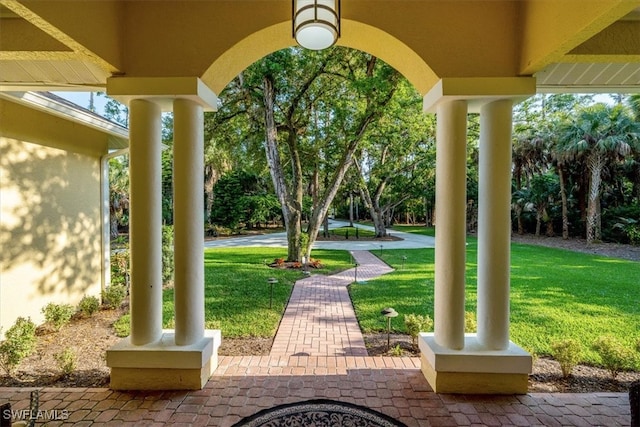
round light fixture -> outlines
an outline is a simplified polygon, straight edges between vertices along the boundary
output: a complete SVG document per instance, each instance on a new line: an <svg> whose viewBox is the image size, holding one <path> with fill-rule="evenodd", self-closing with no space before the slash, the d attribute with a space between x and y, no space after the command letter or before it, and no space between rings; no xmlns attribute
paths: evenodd
<svg viewBox="0 0 640 427"><path fill-rule="evenodd" d="M332 46L337 40L340 35L340 0L293 0L293 35L299 45L305 48L313 50L321 50Z"/></svg>

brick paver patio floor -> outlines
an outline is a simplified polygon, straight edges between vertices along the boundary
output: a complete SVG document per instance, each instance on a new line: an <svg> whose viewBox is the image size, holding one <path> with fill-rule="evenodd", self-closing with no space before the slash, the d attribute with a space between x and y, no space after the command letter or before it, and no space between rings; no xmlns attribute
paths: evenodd
<svg viewBox="0 0 640 427"><path fill-rule="evenodd" d="M393 417L410 426L605 426L631 425L628 395L624 393L592 393L584 394L534 393L518 396L440 395L433 393L420 371L419 358L368 357L345 286L355 278L353 269L328 278L312 277L297 282L269 356L221 357L218 368L203 390L171 392L117 392L102 388L42 388L40 397L41 421L48 425L75 425L79 426L122 425L230 426L242 419L261 410L282 404L321 398L338 400L368 407ZM392 270L367 251L353 251L358 264L358 280L366 280ZM17 417L28 408L30 388L0 388L0 402L10 401Z"/></svg>

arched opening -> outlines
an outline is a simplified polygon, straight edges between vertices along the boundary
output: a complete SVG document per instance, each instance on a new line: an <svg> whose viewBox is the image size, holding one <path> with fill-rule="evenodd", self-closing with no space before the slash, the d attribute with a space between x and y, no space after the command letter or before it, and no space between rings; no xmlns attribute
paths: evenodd
<svg viewBox="0 0 640 427"><path fill-rule="evenodd" d="M406 77L422 96L440 79L424 60L406 45L391 35L375 27L352 20L342 20L343 34L337 45L348 47L367 52L378 57L393 67ZM215 93L219 94L233 78L250 65L266 55L281 49L292 46L294 41L290 34L291 22L284 22L263 29L243 39L219 57L202 75L202 79Z"/></svg>

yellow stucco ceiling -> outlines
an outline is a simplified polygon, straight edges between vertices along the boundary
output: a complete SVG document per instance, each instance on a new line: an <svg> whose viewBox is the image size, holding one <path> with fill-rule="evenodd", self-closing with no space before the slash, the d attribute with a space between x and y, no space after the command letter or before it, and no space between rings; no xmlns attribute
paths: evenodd
<svg viewBox="0 0 640 427"><path fill-rule="evenodd" d="M108 78L114 76L141 77L200 77L216 93L249 64L269 53L294 44L291 34L291 2L287 0L131 1L55 1L0 0L0 89L33 88L104 87ZM624 84L626 89L638 90L637 65L640 61L640 0L375 0L342 0L343 32L339 44L373 53L396 67L424 94L441 78L540 76L548 87L560 89L576 84L588 88L588 79L572 81L571 73L561 74L564 64L580 64L585 68L598 64L609 64L599 69L604 73L630 73ZM617 80L604 75L595 83L615 86Z"/></svg>

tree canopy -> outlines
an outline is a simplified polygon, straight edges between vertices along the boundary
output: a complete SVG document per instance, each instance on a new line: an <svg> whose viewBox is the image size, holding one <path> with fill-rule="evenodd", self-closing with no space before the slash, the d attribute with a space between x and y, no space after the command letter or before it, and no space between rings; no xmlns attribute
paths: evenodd
<svg viewBox="0 0 640 427"><path fill-rule="evenodd" d="M234 229L281 221L288 231L288 260L297 261L310 254L311 245L331 209L345 217L366 217L374 223L377 236L385 236L387 227L396 221L432 223L435 203L435 117L423 114L421 96L397 71L371 54L336 46L321 52L292 48L272 53L240 73L220 95L223 105L217 112L205 114L205 221ZM594 95L539 94L514 107L512 174L514 232L553 235L561 230L562 237L582 236L590 242L604 240L640 243L640 96L615 96L608 102L596 104ZM477 170L479 127L478 115L468 115L467 184L467 228L473 232L477 216ZM128 203L125 159L112 164L112 227L126 226ZM163 141L169 148L163 152L163 220L172 223L172 116L165 115ZM113 101L106 112L115 120L126 125L126 109Z"/></svg>

